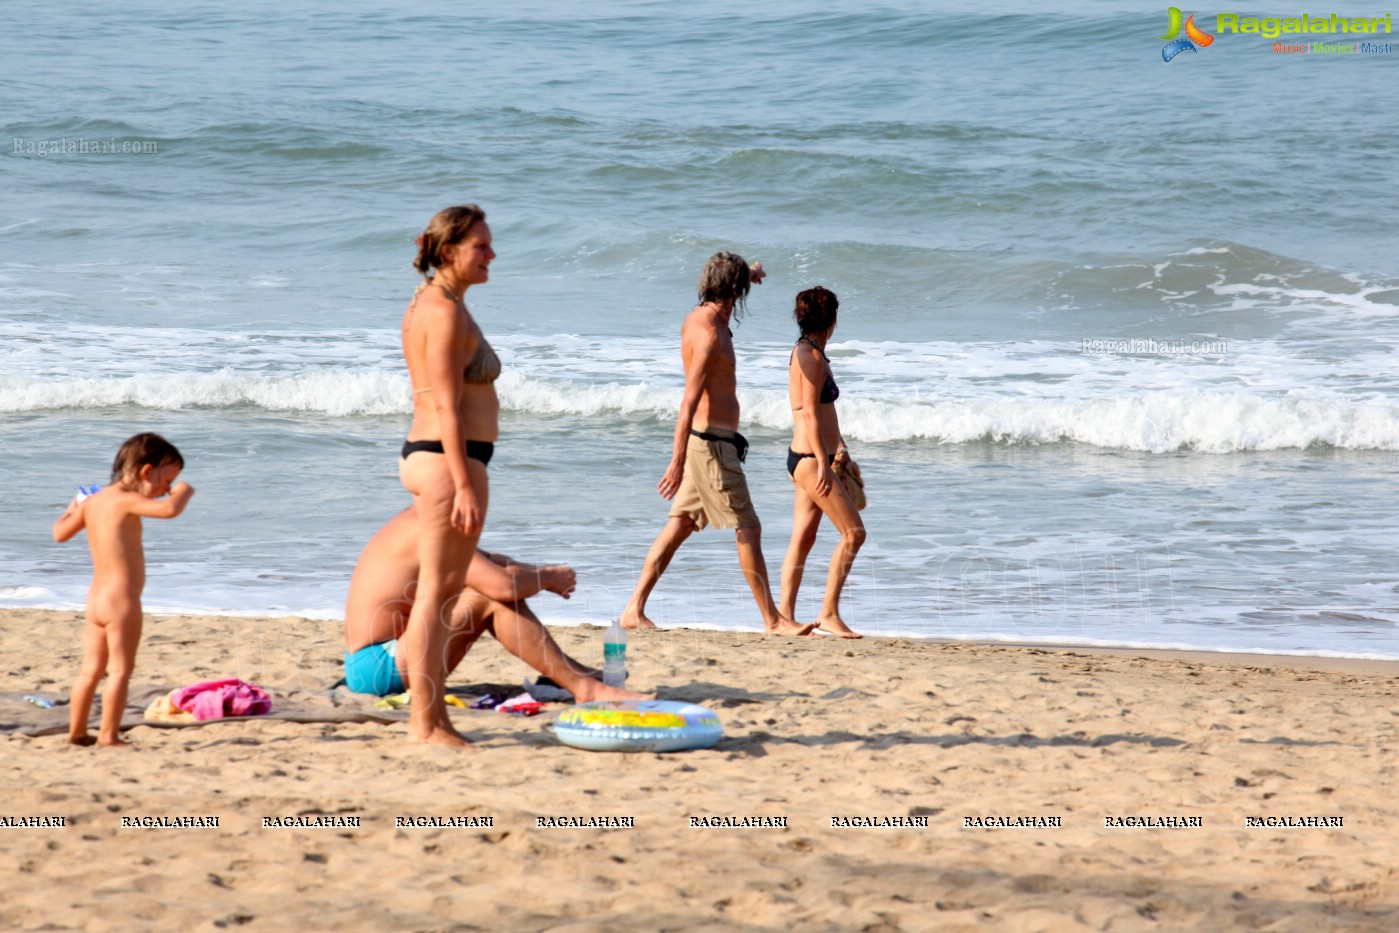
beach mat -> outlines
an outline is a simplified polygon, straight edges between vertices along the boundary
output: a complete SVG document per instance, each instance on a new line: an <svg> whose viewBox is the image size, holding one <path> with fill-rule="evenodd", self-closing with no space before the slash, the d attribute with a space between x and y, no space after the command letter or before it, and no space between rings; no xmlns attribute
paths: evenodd
<svg viewBox="0 0 1399 933"><path fill-rule="evenodd" d="M144 718L145 709L155 700L169 694L174 686L134 686L129 690L126 710L122 722L123 731L138 726L161 728L182 728L208 726L219 723L269 719L300 723L393 723L408 719L407 710L375 709L373 705L379 698L354 693L341 686L320 691L267 688L273 699L273 712L257 716L235 717L189 722L154 721ZM67 733L69 709L66 695L36 691L26 692L0 691L0 736L14 734L36 737ZM26 696L42 697L56 703L51 709L37 706L26 700ZM99 718L95 702L90 721L90 731L95 735Z"/></svg>

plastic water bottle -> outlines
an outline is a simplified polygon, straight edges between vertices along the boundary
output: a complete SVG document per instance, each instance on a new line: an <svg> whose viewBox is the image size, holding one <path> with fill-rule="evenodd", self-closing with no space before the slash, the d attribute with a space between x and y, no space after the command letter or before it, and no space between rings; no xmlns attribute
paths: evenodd
<svg viewBox="0 0 1399 933"><path fill-rule="evenodd" d="M627 679L626 657L627 643L627 636L618 619L614 619L604 635L604 650L603 681L606 685L614 687L624 687Z"/></svg>

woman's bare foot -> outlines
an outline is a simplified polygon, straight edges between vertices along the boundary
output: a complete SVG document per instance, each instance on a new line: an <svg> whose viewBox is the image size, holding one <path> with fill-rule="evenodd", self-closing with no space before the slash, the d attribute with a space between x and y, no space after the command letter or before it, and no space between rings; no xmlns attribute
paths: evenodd
<svg viewBox="0 0 1399 933"><path fill-rule="evenodd" d="M785 616L779 615L775 622L766 626L766 631L771 634L776 634L794 636L802 636L811 634L816 625L815 623L799 623Z"/></svg>
<svg viewBox="0 0 1399 933"><path fill-rule="evenodd" d="M410 740L417 743L428 744L437 744L455 748L466 749L472 748L471 743L453 729L437 727L422 736L410 732Z"/></svg>
<svg viewBox="0 0 1399 933"><path fill-rule="evenodd" d="M837 615L836 617L821 617L816 624L816 628L825 634L847 639L859 639L864 637L860 634L855 632L846 625Z"/></svg>
<svg viewBox="0 0 1399 933"><path fill-rule="evenodd" d="M459 748L472 748L471 743L457 731L444 712L440 717L434 717L424 722L409 722L409 739L415 743L438 744Z"/></svg>
<svg viewBox="0 0 1399 933"><path fill-rule="evenodd" d="M109 740L99 738L95 744L100 747L135 749L133 745L119 737Z"/></svg>
<svg viewBox="0 0 1399 933"><path fill-rule="evenodd" d="M71 744L83 747L94 746L97 742L96 738L87 733L77 735L70 734L68 741Z"/></svg>

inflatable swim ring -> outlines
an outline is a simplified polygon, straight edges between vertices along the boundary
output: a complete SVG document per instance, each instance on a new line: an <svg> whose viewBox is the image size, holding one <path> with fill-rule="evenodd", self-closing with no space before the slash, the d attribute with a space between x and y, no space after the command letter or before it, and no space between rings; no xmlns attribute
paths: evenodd
<svg viewBox="0 0 1399 933"><path fill-rule="evenodd" d="M703 706L683 702L651 700L627 700L623 701L597 701L577 705L561 713L553 726L555 735L564 743L582 749L600 751L638 751L661 752L713 747L723 735L723 727L717 715Z"/></svg>

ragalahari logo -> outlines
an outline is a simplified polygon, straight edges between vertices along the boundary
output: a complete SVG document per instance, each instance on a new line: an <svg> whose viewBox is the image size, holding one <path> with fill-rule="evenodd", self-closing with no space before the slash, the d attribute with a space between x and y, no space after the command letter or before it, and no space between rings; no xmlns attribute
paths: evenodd
<svg viewBox="0 0 1399 933"><path fill-rule="evenodd" d="M1207 47L1213 42L1215 37L1200 30L1194 23L1194 13L1190 14L1182 24L1182 10L1171 6L1168 10L1168 32L1159 38L1168 43L1162 49L1163 61L1168 62L1184 51L1197 52L1196 46ZM1178 37L1183 28L1186 37Z"/></svg>

